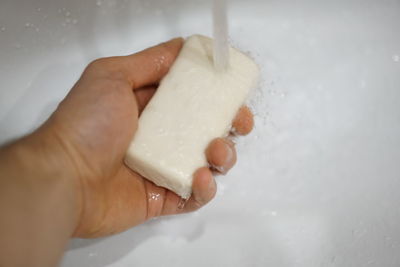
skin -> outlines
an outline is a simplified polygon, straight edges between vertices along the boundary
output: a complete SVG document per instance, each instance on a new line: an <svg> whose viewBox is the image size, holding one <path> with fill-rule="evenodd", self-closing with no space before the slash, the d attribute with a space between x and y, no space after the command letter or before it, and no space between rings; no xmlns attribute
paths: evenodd
<svg viewBox="0 0 400 267"><path fill-rule="evenodd" d="M191 212L205 206L215 195L217 187L211 171L218 171L224 174L236 163L236 153L233 142L228 139L218 138L212 141L205 152L211 167L204 166L195 172L191 198L186 202L172 192L153 184L124 165L123 160L128 146L136 131L140 114L155 92L159 82L165 75L179 53L183 43L181 37L129 56L105 58L94 61L87 67L79 80L46 123L30 135L0 149L0 209L2 213L0 221L0 266L54 266L59 260L70 237L92 238L105 236L120 232L144 222L153 217ZM242 107L233 123L236 134L247 135L253 127L253 116L248 108Z"/></svg>

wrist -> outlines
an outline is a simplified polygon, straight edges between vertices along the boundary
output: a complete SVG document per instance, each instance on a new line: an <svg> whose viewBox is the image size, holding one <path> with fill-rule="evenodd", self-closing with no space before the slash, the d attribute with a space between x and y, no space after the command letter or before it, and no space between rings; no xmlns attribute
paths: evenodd
<svg viewBox="0 0 400 267"><path fill-rule="evenodd" d="M80 201L79 187L74 169L60 146L51 134L42 128L30 135L14 143L0 149L0 209L2 213L0 220L0 266L55 266L61 257L62 253L75 229L79 219Z"/></svg>
<svg viewBox="0 0 400 267"><path fill-rule="evenodd" d="M3 162L5 167L16 182L26 187L20 190L27 190L32 193L32 201L37 199L41 202L47 203L45 210L58 213L56 216L62 224L60 226L64 231L68 232L68 238L72 235L79 221L81 206L81 197L79 179L76 169L56 136L49 127L44 126L38 130L3 149L2 154L6 162ZM49 223L59 223L54 221L49 221Z"/></svg>

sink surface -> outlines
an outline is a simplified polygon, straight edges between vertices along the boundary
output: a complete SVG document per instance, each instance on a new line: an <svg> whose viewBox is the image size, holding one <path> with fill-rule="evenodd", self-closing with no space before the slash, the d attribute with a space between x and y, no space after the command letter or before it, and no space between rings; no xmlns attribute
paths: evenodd
<svg viewBox="0 0 400 267"><path fill-rule="evenodd" d="M400 193L400 15L400 2L395 0L302 1L230 1L230 37L233 45L249 53L262 67L262 81L248 102L256 114L256 127L252 135L238 140L238 165L225 177L218 177L219 190L215 200L200 211L187 215L157 219L118 235L103 239L89 240L76 239L71 241L62 263L62 267L89 266L305 266L400 266ZM8 142L33 130L49 116L76 81L87 64L97 57L129 54L176 36L187 36L197 33L211 35L210 5L208 1L167 0L163 1L113 0L66 1L36 0L1 0L0 5L0 143Z"/></svg>

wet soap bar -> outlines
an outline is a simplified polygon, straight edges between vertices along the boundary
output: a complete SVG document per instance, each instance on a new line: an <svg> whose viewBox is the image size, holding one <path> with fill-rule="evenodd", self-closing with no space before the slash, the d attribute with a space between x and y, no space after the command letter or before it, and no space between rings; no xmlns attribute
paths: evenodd
<svg viewBox="0 0 400 267"><path fill-rule="evenodd" d="M259 71L257 66L249 57L231 47L230 54L230 66L228 70L221 72L215 72L213 64L213 43L211 38L196 35L190 37L186 40L180 53L167 75L163 78L156 93L140 116L138 129L127 152L125 162L132 169L158 185L169 189L184 198L189 198L191 194L192 178L194 173L197 169L207 165L205 151L210 142L215 138L227 135L231 127L231 123L240 107L244 102L250 90L257 82Z"/></svg>

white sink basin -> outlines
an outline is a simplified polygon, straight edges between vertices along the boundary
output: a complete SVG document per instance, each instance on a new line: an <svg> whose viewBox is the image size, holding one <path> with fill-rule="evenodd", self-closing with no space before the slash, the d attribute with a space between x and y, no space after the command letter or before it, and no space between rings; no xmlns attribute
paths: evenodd
<svg viewBox="0 0 400 267"><path fill-rule="evenodd" d="M73 240L61 265L65 267L88 266L302 266L400 266L400 258L400 86L400 2L395 0L301 1L231 1L230 22L232 44L251 53L262 68L263 81L251 102L257 113L255 132L238 142L239 162L227 177L219 177L219 192L215 200L201 211L187 215L155 220L116 236L98 240ZM29 132L46 119L78 78L86 64L97 57L129 54L175 36L186 36L196 33L211 35L210 9L207 1L168 0L162 1L109 0L89 1L54 1L48 0L24 1L2 0L0 4L0 143L5 142Z"/></svg>

